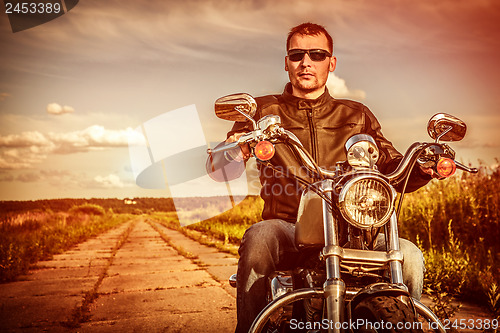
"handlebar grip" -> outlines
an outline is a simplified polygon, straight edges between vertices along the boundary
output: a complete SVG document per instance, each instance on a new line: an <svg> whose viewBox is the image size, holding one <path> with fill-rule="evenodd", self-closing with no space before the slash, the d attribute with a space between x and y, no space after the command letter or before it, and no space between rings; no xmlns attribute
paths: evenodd
<svg viewBox="0 0 500 333"><path fill-rule="evenodd" d="M209 154L224 152L231 150L239 146L239 142L237 141L229 143L228 143L219 147L218 147L211 149L207 149L207 154L211 155Z"/></svg>

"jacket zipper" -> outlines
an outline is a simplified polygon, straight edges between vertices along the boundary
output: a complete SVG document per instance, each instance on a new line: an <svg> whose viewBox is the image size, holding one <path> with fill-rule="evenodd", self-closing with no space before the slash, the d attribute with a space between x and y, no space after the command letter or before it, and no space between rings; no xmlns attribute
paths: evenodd
<svg viewBox="0 0 500 333"><path fill-rule="evenodd" d="M314 126L312 116L313 118L313 110L309 109L307 114L308 116L308 120L310 131L311 141L311 145L312 153L311 151L312 156L316 163L318 161L317 156L317 146L315 128Z"/></svg>

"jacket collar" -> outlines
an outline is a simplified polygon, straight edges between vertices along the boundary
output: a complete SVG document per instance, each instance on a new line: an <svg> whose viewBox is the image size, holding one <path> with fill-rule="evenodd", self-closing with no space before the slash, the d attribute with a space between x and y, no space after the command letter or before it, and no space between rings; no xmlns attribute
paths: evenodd
<svg viewBox="0 0 500 333"><path fill-rule="evenodd" d="M332 98L329 93L328 88L325 87L325 92L321 96L316 99L306 99L297 97L292 94L292 87L290 82L286 84L286 85L282 95L283 98L286 103L294 106L298 109L310 109L319 107L325 104Z"/></svg>

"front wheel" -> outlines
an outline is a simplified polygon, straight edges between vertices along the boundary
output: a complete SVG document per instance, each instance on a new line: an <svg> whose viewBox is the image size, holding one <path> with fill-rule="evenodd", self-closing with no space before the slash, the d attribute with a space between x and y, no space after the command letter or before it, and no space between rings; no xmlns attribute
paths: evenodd
<svg viewBox="0 0 500 333"><path fill-rule="evenodd" d="M396 297L390 296L373 296L363 300L356 306L352 312L353 320L356 324L358 333L423 333L422 322L419 322L413 310Z"/></svg>

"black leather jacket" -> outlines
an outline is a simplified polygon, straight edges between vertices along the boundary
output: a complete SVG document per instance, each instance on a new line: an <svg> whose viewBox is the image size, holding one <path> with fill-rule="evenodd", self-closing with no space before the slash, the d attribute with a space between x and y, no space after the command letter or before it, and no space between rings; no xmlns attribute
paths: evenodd
<svg viewBox="0 0 500 333"><path fill-rule="evenodd" d="M258 107L255 119L271 114L280 116L282 126L296 135L306 149L320 166L333 171L337 162L346 160L344 144L353 135L363 133L371 135L375 140L380 150L380 156L377 164L378 168L382 173L387 174L396 168L402 156L382 134L380 124L370 110L362 104L354 101L335 99L327 91L315 100L302 99L291 95L291 86L289 82L282 95L271 95L256 98ZM291 172L299 172L304 175L291 151L283 144L276 144L276 154L271 160L272 164L277 166L278 172L266 166L259 165L259 175L262 186L260 195L264 201L263 220L276 218L295 223L301 194L303 187L288 176ZM419 172L413 172L406 192L411 192L426 184L432 178ZM252 130L251 123L236 122L227 137L238 132L247 132ZM240 175L244 168L226 169L226 178L233 179ZM220 163L216 157L207 161L207 170L213 171L221 167Z"/></svg>

